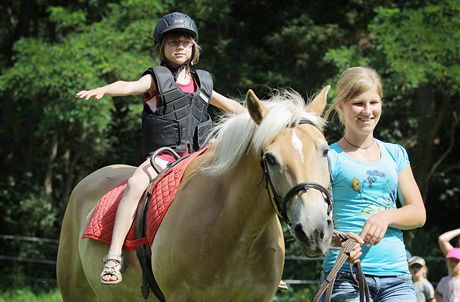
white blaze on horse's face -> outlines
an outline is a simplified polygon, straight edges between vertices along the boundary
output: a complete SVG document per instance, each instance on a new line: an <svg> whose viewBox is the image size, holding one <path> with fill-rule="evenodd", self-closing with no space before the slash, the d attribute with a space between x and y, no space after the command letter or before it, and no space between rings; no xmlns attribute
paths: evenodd
<svg viewBox="0 0 460 302"><path fill-rule="evenodd" d="M300 156L301 161L304 162L304 159L302 151L303 147L302 141L299 138L296 134L294 128L292 131L292 144L295 150L297 150Z"/></svg>

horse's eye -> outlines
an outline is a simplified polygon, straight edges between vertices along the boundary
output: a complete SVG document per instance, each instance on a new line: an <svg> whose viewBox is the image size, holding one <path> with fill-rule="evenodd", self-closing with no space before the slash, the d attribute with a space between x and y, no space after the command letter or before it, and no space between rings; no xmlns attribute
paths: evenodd
<svg viewBox="0 0 460 302"><path fill-rule="evenodd" d="M268 153L266 153L263 158L264 158L264 159L267 163L268 164L272 166L277 164L277 160L276 159L272 154Z"/></svg>
<svg viewBox="0 0 460 302"><path fill-rule="evenodd" d="M323 150L323 156L326 157L329 151L329 148L327 148Z"/></svg>

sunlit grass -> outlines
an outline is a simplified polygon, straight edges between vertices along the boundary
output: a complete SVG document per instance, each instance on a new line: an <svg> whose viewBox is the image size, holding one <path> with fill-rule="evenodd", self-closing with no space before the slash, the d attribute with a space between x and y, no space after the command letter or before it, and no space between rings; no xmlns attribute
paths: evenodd
<svg viewBox="0 0 460 302"><path fill-rule="evenodd" d="M0 291L0 302L62 302L61 296L58 290L54 290L46 292L35 293L29 289L17 289L15 290L4 290Z"/></svg>
<svg viewBox="0 0 460 302"><path fill-rule="evenodd" d="M0 290L0 302L62 302L61 295L57 289L43 292L36 292L30 289ZM273 302L287 302L310 301L314 293L307 289L298 291L293 291L292 287L288 290L284 290L278 291L276 297L274 297Z"/></svg>

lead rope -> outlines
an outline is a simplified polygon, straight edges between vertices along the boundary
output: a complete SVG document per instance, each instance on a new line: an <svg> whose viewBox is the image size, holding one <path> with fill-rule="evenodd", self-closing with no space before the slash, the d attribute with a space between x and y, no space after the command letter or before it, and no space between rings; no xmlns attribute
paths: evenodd
<svg viewBox="0 0 460 302"><path fill-rule="evenodd" d="M333 289L337 274L347 259L349 254L353 249L356 243L355 239L348 237L345 242L343 247L340 250L340 252L332 269L328 275L325 280L316 293L311 302L318 302L325 292L326 293L324 302L330 302ZM360 264L361 263L357 263L353 265L356 273L358 286L359 286L360 302L370 302L370 295L368 286ZM343 238L343 234L340 234L339 237Z"/></svg>

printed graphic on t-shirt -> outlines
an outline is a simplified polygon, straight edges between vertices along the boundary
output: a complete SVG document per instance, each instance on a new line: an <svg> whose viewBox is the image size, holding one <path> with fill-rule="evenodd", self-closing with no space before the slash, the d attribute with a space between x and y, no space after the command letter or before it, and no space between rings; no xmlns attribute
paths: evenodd
<svg viewBox="0 0 460 302"><path fill-rule="evenodd" d="M360 192L361 188L360 186L360 182L358 178L354 177L351 182L351 186L354 191L359 192Z"/></svg>
<svg viewBox="0 0 460 302"><path fill-rule="evenodd" d="M385 210L385 207L381 206L373 205L369 205L371 206L366 206L362 211L359 216L361 217L368 218L373 215L381 211Z"/></svg>
<svg viewBox="0 0 460 302"><path fill-rule="evenodd" d="M367 203L359 215L362 217L368 218L376 213L389 208L394 208L396 197L396 184L386 177L386 174L378 170L367 170L364 178L360 180L358 177L353 177L351 181L351 186L352 190L359 193L362 202ZM376 196L373 202L372 202L365 196Z"/></svg>

